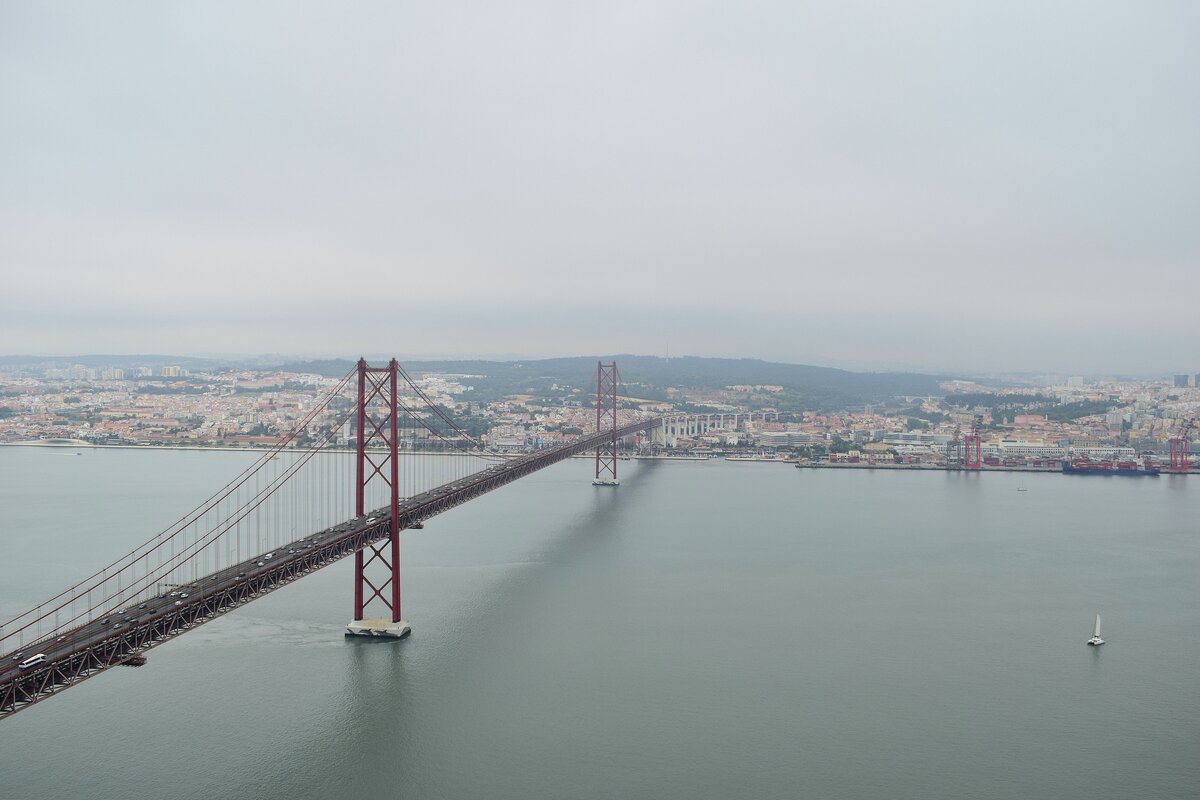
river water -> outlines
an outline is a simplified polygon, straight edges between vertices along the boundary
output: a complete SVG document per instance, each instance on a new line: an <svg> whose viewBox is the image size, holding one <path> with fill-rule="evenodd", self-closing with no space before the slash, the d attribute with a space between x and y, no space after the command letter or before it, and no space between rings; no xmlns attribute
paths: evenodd
<svg viewBox="0 0 1200 800"><path fill-rule="evenodd" d="M1196 798L1200 772L1200 477L1122 478L795 469L774 463L623 462L619 489L591 487L588 461L568 461L470 503L404 535L404 602L414 635L400 643L344 639L341 631L351 612L352 566L347 559L154 650L143 669L116 668L0 723L0 799L70 797L722 798ZM249 463L246 453L26 448L0 448L0 610L19 612L169 523ZM1103 613L1105 647L1085 647L1097 611Z"/></svg>

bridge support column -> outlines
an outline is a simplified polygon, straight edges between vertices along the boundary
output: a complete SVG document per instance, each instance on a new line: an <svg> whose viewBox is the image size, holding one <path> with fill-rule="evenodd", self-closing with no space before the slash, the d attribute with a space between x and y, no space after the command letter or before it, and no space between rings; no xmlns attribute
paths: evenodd
<svg viewBox="0 0 1200 800"><path fill-rule="evenodd" d="M598 361L597 370L596 431L601 433L607 426L611 431L611 440L609 444L597 447L595 454L595 477L592 485L603 486L616 486L620 484L617 478L617 397L619 380L615 361L608 366Z"/></svg>
<svg viewBox="0 0 1200 800"><path fill-rule="evenodd" d="M347 635L402 638L411 632L410 626L401 618L400 572L397 384L398 364L394 358L387 367L369 367L361 358L358 364L357 426L355 483L356 516L365 515L366 488L376 477L388 486L390 514L379 523L388 525L389 538L377 544L369 543L355 552L354 617L345 630ZM364 612L377 599L388 610L388 616L366 617ZM383 446L369 453L368 446ZM374 579L367 576L369 566Z"/></svg>

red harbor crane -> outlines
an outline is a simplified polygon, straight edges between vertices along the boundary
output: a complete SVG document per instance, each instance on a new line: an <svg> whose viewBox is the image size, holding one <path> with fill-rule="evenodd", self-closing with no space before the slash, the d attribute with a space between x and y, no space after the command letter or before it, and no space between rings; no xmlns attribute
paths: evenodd
<svg viewBox="0 0 1200 800"><path fill-rule="evenodd" d="M981 415L975 415L970 433L963 437L964 450L963 463L964 468L971 469L978 469L982 466L981 447L982 438L980 434L980 430L983 420Z"/></svg>
<svg viewBox="0 0 1200 800"><path fill-rule="evenodd" d="M1191 418L1186 421L1177 435L1169 439L1169 448L1170 468L1171 472L1188 472L1190 467L1189 460L1189 435L1198 418Z"/></svg>

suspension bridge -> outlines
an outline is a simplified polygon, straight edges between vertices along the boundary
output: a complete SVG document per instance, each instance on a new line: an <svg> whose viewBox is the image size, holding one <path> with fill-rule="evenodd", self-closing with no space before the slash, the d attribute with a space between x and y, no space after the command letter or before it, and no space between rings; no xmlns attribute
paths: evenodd
<svg viewBox="0 0 1200 800"><path fill-rule="evenodd" d="M146 541L42 603L3 622L0 631L0 720L117 665L144 665L146 651L349 555L354 557L353 614L345 634L402 638L411 631L401 612L400 533L450 509L572 456L594 451L596 486L617 485L617 449L620 439L661 428L662 419L618 408L619 377L615 363L596 365L595 429L571 440L518 456L494 452L461 428L450 411L433 402L396 360L375 368L360 360L281 440L212 496ZM338 435L349 425L355 434L353 449L338 445Z"/></svg>

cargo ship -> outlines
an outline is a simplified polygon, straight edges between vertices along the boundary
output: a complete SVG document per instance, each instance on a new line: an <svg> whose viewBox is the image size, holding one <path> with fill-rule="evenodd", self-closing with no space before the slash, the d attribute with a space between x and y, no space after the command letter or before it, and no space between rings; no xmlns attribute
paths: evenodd
<svg viewBox="0 0 1200 800"><path fill-rule="evenodd" d="M1085 458L1062 463L1062 474L1103 475L1130 476L1158 476L1161 472L1148 460L1141 465L1135 461L1093 460Z"/></svg>

